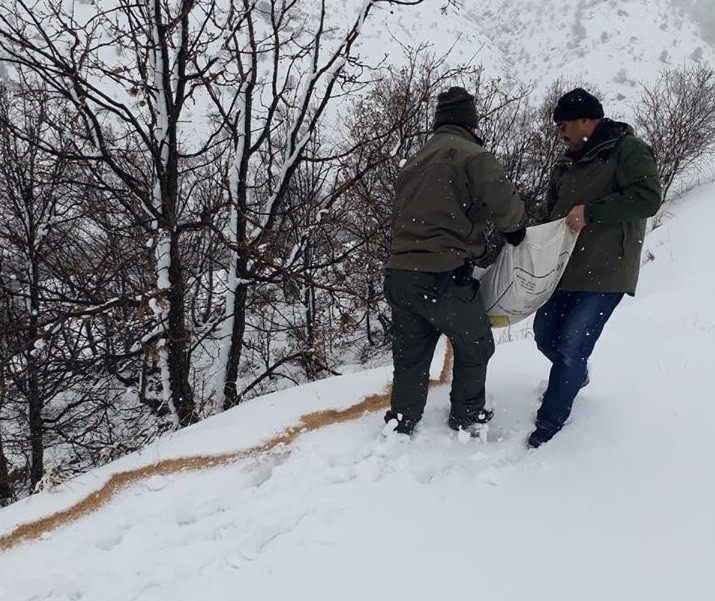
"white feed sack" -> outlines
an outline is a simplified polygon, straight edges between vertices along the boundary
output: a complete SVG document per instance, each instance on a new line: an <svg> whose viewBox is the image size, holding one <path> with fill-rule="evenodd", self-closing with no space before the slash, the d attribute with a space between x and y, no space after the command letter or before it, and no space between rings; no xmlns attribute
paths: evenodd
<svg viewBox="0 0 715 601"><path fill-rule="evenodd" d="M494 264L485 270L476 268L473 276L479 280L485 309L493 327L505 327L516 323L526 318L533 313L548 300L561 278L578 236L567 227L563 219L527 228L525 239L516 247L507 243Z"/></svg>

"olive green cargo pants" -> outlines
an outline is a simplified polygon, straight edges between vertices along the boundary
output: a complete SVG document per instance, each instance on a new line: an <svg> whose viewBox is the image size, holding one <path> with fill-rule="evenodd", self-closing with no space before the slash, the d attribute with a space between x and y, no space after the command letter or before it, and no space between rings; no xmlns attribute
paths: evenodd
<svg viewBox="0 0 715 601"><path fill-rule="evenodd" d="M459 287L449 273L433 273L386 269L384 287L387 300L392 310L392 340L394 372L391 405L392 410L416 421L422 417L428 394L429 369L440 332L451 341L454 353L453 375L450 395L452 419L465 427L475 422L475 417L485 405L485 385L488 361L494 352L494 341L477 282Z"/></svg>

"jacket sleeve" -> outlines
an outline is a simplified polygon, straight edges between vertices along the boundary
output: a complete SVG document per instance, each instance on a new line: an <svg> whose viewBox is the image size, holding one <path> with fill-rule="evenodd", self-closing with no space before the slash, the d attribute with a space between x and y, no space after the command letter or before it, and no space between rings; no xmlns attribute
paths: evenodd
<svg viewBox="0 0 715 601"><path fill-rule="evenodd" d="M615 224L620 222L647 218L657 212L661 204L662 189L656 164L651 148L640 140L632 136L626 136L619 145L618 150L619 154L616 178L619 190L589 203L585 210L587 223Z"/></svg>
<svg viewBox="0 0 715 601"><path fill-rule="evenodd" d="M524 213L524 205L515 187L506 177L504 170L491 153L482 151L467 163L467 173L470 187L474 196L474 202L479 209L480 205L486 213L487 218L491 221L504 233L509 233L519 229Z"/></svg>
<svg viewBox="0 0 715 601"><path fill-rule="evenodd" d="M551 221L551 215L558 199L558 194L560 186L560 173L555 168L551 174L551 175L545 201L539 214L540 222L543 223Z"/></svg>

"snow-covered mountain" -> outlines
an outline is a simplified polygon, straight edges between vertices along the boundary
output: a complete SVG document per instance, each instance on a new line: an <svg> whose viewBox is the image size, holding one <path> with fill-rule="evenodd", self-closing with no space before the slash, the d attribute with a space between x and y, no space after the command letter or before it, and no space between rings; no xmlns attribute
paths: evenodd
<svg viewBox="0 0 715 601"><path fill-rule="evenodd" d="M392 8L393 15L384 17L385 28L369 28L362 43L363 50L376 58L386 54L393 60L400 60L399 44L426 44L437 56L448 52L451 63L481 63L490 75L533 87L535 98L539 97L552 82L558 79L586 84L600 93L605 106L612 115L627 117L639 94L639 83L647 84L655 80L662 69L681 66L693 61L715 65L715 51L711 42L715 39L715 4L713 0L691 2L672 0L486 0L478 2L461 1L451 6L444 0L429 1L419 6Z"/></svg>

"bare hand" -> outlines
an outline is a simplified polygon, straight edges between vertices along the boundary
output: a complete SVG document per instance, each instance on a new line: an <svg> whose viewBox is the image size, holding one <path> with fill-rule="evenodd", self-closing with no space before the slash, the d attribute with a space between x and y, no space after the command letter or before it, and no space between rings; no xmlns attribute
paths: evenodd
<svg viewBox="0 0 715 601"><path fill-rule="evenodd" d="M585 205L577 205L570 210L565 219L566 224L574 233L578 233L586 225L585 214Z"/></svg>

